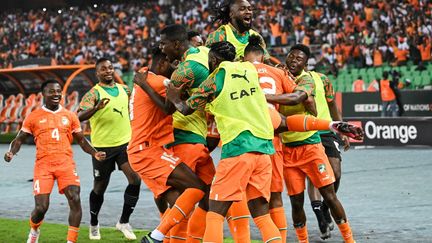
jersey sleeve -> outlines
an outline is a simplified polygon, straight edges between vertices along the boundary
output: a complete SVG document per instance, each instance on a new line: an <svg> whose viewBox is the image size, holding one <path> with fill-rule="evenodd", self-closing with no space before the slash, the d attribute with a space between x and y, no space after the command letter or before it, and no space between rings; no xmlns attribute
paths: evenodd
<svg viewBox="0 0 432 243"><path fill-rule="evenodd" d="M78 116L74 113L72 113L70 114L71 118L71 132L73 133L77 133L82 132L81 125L79 121Z"/></svg>
<svg viewBox="0 0 432 243"><path fill-rule="evenodd" d="M312 77L308 75L306 75L302 77L297 84L297 88L296 86L295 90L305 91L309 98L310 95L315 96L315 85L314 81Z"/></svg>
<svg viewBox="0 0 432 243"><path fill-rule="evenodd" d="M24 120L22 125L21 130L26 133L33 134L33 129L34 119L35 119L33 114L35 113L30 113Z"/></svg>
<svg viewBox="0 0 432 243"><path fill-rule="evenodd" d="M209 47L214 43L222 41L225 41L226 37L225 30L224 28L220 28L215 31L209 34L206 41L205 46L208 47Z"/></svg>
<svg viewBox="0 0 432 243"><path fill-rule="evenodd" d="M185 84L186 88L190 88L193 84L195 76L194 72L192 68L192 65L190 61L187 61L180 63L177 68L173 73L171 77L171 82L174 86L178 87L184 84Z"/></svg>
<svg viewBox="0 0 432 243"><path fill-rule="evenodd" d="M325 95L327 102L330 102L334 100L334 91L333 86L330 80L326 75L322 74L320 76L324 86Z"/></svg>
<svg viewBox="0 0 432 243"><path fill-rule="evenodd" d="M186 102L188 106L195 110L205 110L206 104L210 102L217 97L217 96L221 91L223 87L223 82L225 75L225 70L221 69L216 74L211 76L198 87L198 88L190 97Z"/></svg>
<svg viewBox="0 0 432 243"><path fill-rule="evenodd" d="M91 109L97 104L99 97L98 91L96 89L92 88L84 95L81 101L79 106L79 110L83 111Z"/></svg>
<svg viewBox="0 0 432 243"><path fill-rule="evenodd" d="M297 86L293 80L289 77L287 72L283 71L283 74L281 71L281 80L283 93L293 93L295 89Z"/></svg>

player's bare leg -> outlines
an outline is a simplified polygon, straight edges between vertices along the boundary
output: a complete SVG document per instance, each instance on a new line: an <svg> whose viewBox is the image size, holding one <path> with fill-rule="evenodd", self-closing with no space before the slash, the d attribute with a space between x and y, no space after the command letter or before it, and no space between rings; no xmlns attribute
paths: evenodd
<svg viewBox="0 0 432 243"><path fill-rule="evenodd" d="M183 192L177 199L171 209L156 229L142 238L141 242L154 242L158 243L162 241L164 237L169 231L173 227L190 214L190 213L194 208L196 203L197 203L205 196L206 186L204 182L184 163L181 163L177 165L169 176L166 184L178 190Z"/></svg>
<svg viewBox="0 0 432 243"><path fill-rule="evenodd" d="M41 225L45 215L49 207L49 200L50 194L41 194L34 197L35 201L35 206L31 214L30 220L30 224L31 228L28 237L27 243L33 243L38 242L39 234L40 236L39 226Z"/></svg>
<svg viewBox="0 0 432 243"><path fill-rule="evenodd" d="M319 190L331 212L332 215L341 232L341 234L346 242L351 243L351 242L355 242L353 238L351 229L348 223L343 206L342 205L338 199L334 190L334 188L333 184L319 188Z"/></svg>
<svg viewBox="0 0 432 243"><path fill-rule="evenodd" d="M77 241L78 235L79 226L81 221L82 216L82 212L80 196L80 187L78 186L69 186L64 189L64 191L65 195L68 201L68 202L70 209L68 223L69 221L69 225L67 238L68 242L72 242L74 243Z"/></svg>

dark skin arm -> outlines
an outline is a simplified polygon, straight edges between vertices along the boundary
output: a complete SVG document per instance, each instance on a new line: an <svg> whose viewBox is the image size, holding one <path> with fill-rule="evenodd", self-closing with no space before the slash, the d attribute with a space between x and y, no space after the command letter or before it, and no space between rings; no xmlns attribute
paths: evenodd
<svg viewBox="0 0 432 243"><path fill-rule="evenodd" d="M9 162L12 160L13 156L17 154L18 150L19 151L22 144L27 138L31 136L31 134L21 131L20 130L16 137L11 143L10 146L9 151L6 152L4 156L4 160L7 162Z"/></svg>
<svg viewBox="0 0 432 243"><path fill-rule="evenodd" d="M307 96L306 92L302 91L294 91L296 92L276 95L272 94L267 94L265 95L268 102L273 103L284 105L296 105L303 102L307 100Z"/></svg>
<svg viewBox="0 0 432 243"><path fill-rule="evenodd" d="M308 97L307 93L306 92L299 90L294 91L296 92L277 95L270 94L266 94L266 98L268 102L273 103L284 105L295 105L299 104L303 102L304 105L307 111L309 111L312 115L316 116L317 114L316 106L313 97Z"/></svg>
<svg viewBox="0 0 432 243"><path fill-rule="evenodd" d="M176 87L171 83L169 83L167 87L167 92L166 90L167 98L168 100L172 102L177 110L184 115L188 115L192 114L195 110L194 110L190 107L189 107L185 101L181 99L181 95L183 91L184 84L178 87Z"/></svg>
<svg viewBox="0 0 432 243"><path fill-rule="evenodd" d="M148 73L146 72L144 73L137 73L134 77L134 83L136 84L142 89L146 92L151 99L164 113L168 115L173 114L176 110L174 105L167 99L163 97L159 94L149 85L147 81L147 77Z"/></svg>
<svg viewBox="0 0 432 243"><path fill-rule="evenodd" d="M81 132L72 133L74 138L83 150L85 152L91 155L97 159L99 161L101 161L105 159L106 157L106 153L101 151L97 151L89 142L85 137L83 133Z"/></svg>
<svg viewBox="0 0 432 243"><path fill-rule="evenodd" d="M104 98L98 101L98 102L93 108L85 110L80 110L78 113L78 117L80 122L90 119L97 111L105 107L109 102L110 101L109 98Z"/></svg>

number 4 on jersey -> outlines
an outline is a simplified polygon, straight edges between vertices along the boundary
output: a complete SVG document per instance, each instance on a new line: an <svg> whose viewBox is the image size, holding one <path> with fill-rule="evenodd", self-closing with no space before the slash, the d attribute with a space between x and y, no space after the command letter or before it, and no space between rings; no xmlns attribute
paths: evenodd
<svg viewBox="0 0 432 243"><path fill-rule="evenodd" d="M56 129L53 129L51 136L52 134L52 138L56 139L58 142L60 139L60 137L58 128L54 128Z"/></svg>

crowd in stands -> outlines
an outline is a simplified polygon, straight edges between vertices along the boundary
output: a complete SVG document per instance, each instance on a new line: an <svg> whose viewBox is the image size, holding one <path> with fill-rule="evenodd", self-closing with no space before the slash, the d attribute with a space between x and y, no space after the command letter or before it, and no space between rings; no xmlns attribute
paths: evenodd
<svg viewBox="0 0 432 243"><path fill-rule="evenodd" d="M315 47L316 56L312 61L312 65L331 67L328 71L337 74L337 70L347 65L351 65L358 68L380 66L384 63L392 65L403 65L408 61L418 65L431 61L432 25L432 0L299 0L295 1L283 0L251 0L255 9L255 28L265 39L273 55L283 57L287 50L287 46L300 42ZM211 7L217 2L213 0L151 0L139 2L128 2L123 4L93 5L58 9L10 10L1 12L0 33L0 68L11 67L14 61L35 57L50 57L53 64L93 64L98 57L107 56L113 60L117 69L125 71L136 70L149 62L149 46L158 41L159 31L168 24L175 23L185 24L191 29L201 33L204 38L218 26L211 19Z"/></svg>

